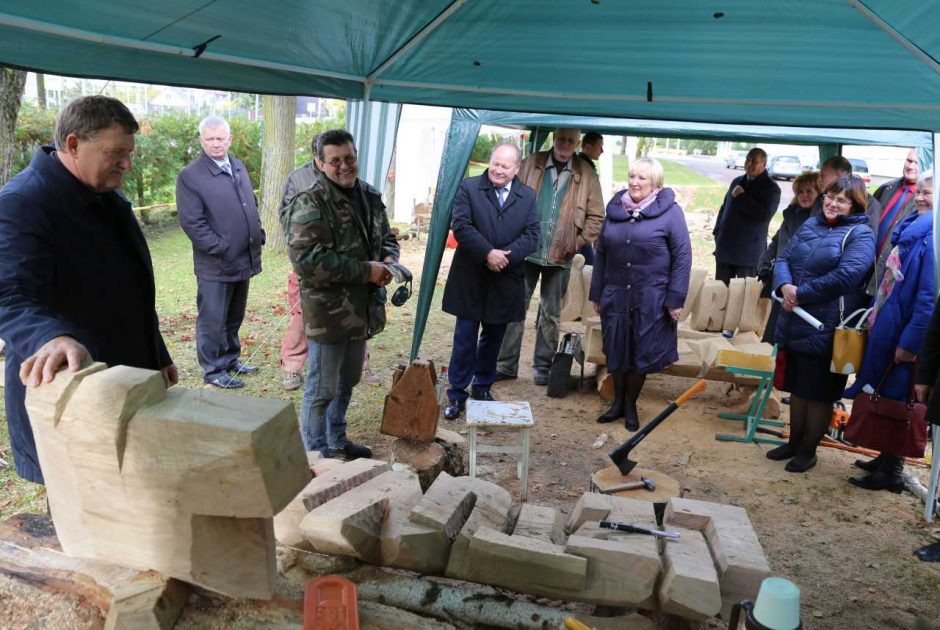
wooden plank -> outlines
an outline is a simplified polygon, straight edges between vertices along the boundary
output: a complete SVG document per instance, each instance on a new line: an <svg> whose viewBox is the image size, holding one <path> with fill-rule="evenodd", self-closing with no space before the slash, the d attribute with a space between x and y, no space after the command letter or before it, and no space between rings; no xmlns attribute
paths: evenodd
<svg viewBox="0 0 940 630"><path fill-rule="evenodd" d="M394 383L390 392L386 398L380 432L386 435L422 442L433 440L436 432L440 406L437 400L435 385L436 376L433 372L433 364L423 360L416 360L407 368L402 376Z"/></svg>
<svg viewBox="0 0 940 630"><path fill-rule="evenodd" d="M732 367L756 370L764 372L773 372L775 367L775 360L773 356L752 354L740 350L722 349L717 352L714 364L720 367Z"/></svg>
<svg viewBox="0 0 940 630"><path fill-rule="evenodd" d="M446 569L446 576L461 579L469 579L469 546L474 533L481 527L489 527L502 532L506 526L512 502L509 492L497 485L477 478L459 477L460 482L467 485L476 498L472 512L453 541Z"/></svg>
<svg viewBox="0 0 940 630"><path fill-rule="evenodd" d="M663 577L658 592L660 607L663 612L694 620L703 621L718 614L721 608L721 595L718 577L707 543L700 532L683 528L673 528L682 535L679 539L666 541L663 545Z"/></svg>
<svg viewBox="0 0 940 630"><path fill-rule="evenodd" d="M602 329L599 320L595 323L587 323L584 345L584 349L585 361L601 365L606 365L606 356L603 349Z"/></svg>
<svg viewBox="0 0 940 630"><path fill-rule="evenodd" d="M411 512L409 517L412 522L430 527L443 532L448 541L452 541L463 527L473 509L477 499L472 486L462 480L469 478L455 478L444 472L435 481Z"/></svg>
<svg viewBox="0 0 940 630"><path fill-rule="evenodd" d="M683 307L683 312L680 321L684 322L691 314L695 308L702 288L707 278L707 270L699 268L692 268L690 275L689 289Z"/></svg>
<svg viewBox="0 0 940 630"><path fill-rule="evenodd" d="M725 315L722 327L725 330L736 331L739 325L741 320L745 297L745 289L746 283L745 278L732 278L730 281L727 301L725 311Z"/></svg>
<svg viewBox="0 0 940 630"><path fill-rule="evenodd" d="M541 506L526 503L522 505L512 536L524 536L556 544L564 544L564 531L563 514L555 508L550 506Z"/></svg>
<svg viewBox="0 0 940 630"><path fill-rule="evenodd" d="M488 527L481 527L474 534L470 542L469 552L472 580L479 582L527 592L533 584L577 591L584 588L587 565L585 558L565 553L563 547L532 538L520 536L510 536Z"/></svg>

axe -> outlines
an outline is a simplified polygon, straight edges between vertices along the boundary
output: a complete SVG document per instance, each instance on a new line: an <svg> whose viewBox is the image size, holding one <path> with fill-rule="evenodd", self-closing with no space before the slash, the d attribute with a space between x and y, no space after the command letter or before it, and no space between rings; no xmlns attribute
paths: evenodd
<svg viewBox="0 0 940 630"><path fill-rule="evenodd" d="M632 449L637 445L653 430L679 407L692 397L705 390L707 382L703 379L696 383L672 402L658 415L643 427L626 442L609 453L609 457L618 468L622 475L628 475L638 463L629 459Z"/></svg>

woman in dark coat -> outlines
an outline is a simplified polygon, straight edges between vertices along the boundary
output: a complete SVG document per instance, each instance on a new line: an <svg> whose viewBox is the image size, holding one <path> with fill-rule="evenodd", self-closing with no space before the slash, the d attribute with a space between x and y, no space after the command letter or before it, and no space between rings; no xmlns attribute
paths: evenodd
<svg viewBox="0 0 940 630"><path fill-rule="evenodd" d="M642 158L631 165L628 190L616 193L607 206L607 216L596 244L595 261L589 297L601 318L603 345L615 389L615 402L597 421L603 423L625 418L625 426L633 432L640 427L636 404L647 374L659 371L678 360L677 345L677 325L688 290L692 256L690 238L683 211L676 203L674 191L663 187L663 168L656 159Z"/></svg>
<svg viewBox="0 0 940 630"><path fill-rule="evenodd" d="M830 422L833 403L840 399L848 377L830 372L834 329L839 323L840 297L844 298L844 311L849 312L867 301L863 288L874 262L874 237L866 216L867 194L862 179L851 176L841 176L826 189L822 213L807 220L797 232L775 266L775 290L783 299L783 311L776 326L776 340L782 350L785 361L778 362L787 391L791 393L790 435L788 443L767 452L767 458L774 460L790 459L786 466L787 472L804 472L816 465L816 449ZM792 312L799 305L825 326L821 332Z"/></svg>
<svg viewBox="0 0 940 630"><path fill-rule="evenodd" d="M773 269L776 259L782 255L793 236L809 217L815 202L820 192L817 172L807 172L797 177L794 181L792 187L794 195L790 205L783 211L783 222L774 235L765 253L762 257L758 269L758 276L764 283L763 297L769 297L773 287ZM762 341L774 344L776 322L782 309L780 303L773 301L763 336Z"/></svg>
<svg viewBox="0 0 940 630"><path fill-rule="evenodd" d="M932 178L928 177L918 182L915 197L915 210L898 224L891 237L891 251L886 260L886 271L876 293L873 320L862 364L854 383L844 394L844 398L854 398L863 391L864 386L877 387L886 369L893 365L879 391L885 398L906 401L917 355L921 348L934 305L933 201ZM871 461L857 460L856 465L871 474L861 477L851 477L848 482L858 487L871 490L888 490L898 493L903 490L903 457L889 453L883 453Z"/></svg>

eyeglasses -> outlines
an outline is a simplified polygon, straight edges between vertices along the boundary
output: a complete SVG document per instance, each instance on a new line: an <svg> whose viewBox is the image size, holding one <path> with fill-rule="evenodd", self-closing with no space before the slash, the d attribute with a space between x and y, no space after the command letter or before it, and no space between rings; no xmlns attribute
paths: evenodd
<svg viewBox="0 0 940 630"><path fill-rule="evenodd" d="M340 158L336 157L324 163L335 169L339 168L341 165L352 166L356 164L358 160L356 156L347 156L344 158Z"/></svg>
<svg viewBox="0 0 940 630"><path fill-rule="evenodd" d="M851 207L853 202L849 199L839 198L827 192L824 196L826 201L842 207Z"/></svg>

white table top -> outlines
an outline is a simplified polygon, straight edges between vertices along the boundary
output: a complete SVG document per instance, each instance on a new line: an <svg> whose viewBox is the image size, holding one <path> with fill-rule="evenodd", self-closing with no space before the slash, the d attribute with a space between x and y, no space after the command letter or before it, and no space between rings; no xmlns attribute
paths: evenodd
<svg viewBox="0 0 940 630"><path fill-rule="evenodd" d="M468 400L466 406L466 426L497 426L525 428L535 426L529 402L525 401L484 401Z"/></svg>

